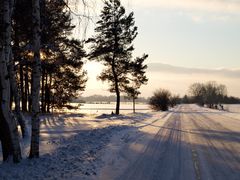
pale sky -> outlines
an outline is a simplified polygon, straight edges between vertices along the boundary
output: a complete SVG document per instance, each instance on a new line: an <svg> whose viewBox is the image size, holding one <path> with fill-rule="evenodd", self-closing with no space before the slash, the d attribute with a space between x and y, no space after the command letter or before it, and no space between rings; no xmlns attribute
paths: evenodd
<svg viewBox="0 0 240 180"><path fill-rule="evenodd" d="M240 1L236 0L136 0L132 2L132 6L135 13L136 23L139 28L139 36L135 41L137 52L145 51L151 55L150 61L189 67L216 68L240 68Z"/></svg>
<svg viewBox="0 0 240 180"><path fill-rule="evenodd" d="M212 70L221 69L236 70L240 69L240 0L122 0L127 11L134 11L136 23L139 29L139 34L134 44L136 49L134 55L138 56L144 53L148 53L149 57L146 63L160 63L172 65L176 67L184 67L192 69L197 68ZM142 96L151 96L154 89L161 88L167 88L175 93L183 95L187 93L187 89L190 84L197 81L202 82L208 80L214 80L220 83L225 83L228 87L229 95L240 96L240 77L232 77L227 75L215 73L210 74L203 71L189 74L170 71L164 71L160 68L156 73L148 69L149 80L149 84L142 88ZM91 70L88 85L84 95L90 95L100 93L108 94L107 87L100 82L96 82L96 75L99 74L100 69L98 64L91 63L86 65L87 69Z"/></svg>

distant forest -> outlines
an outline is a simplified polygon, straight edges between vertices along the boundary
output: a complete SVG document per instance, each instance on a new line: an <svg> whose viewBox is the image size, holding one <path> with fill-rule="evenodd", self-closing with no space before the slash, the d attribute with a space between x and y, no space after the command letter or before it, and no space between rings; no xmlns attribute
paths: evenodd
<svg viewBox="0 0 240 180"><path fill-rule="evenodd" d="M89 96L77 98L72 100L71 102L76 103L106 103L115 102L116 100L116 96L112 95L111 96L95 95L91 95L93 96ZM178 103L185 104L192 104L197 103L197 102L194 97L189 96L185 95L186 96L181 97L178 99ZM225 104L240 104L240 98L231 96L225 96L223 99L222 103ZM136 100L137 103L149 103L149 98L142 97L138 97ZM125 96L121 96L121 102L132 102L132 100Z"/></svg>
<svg viewBox="0 0 240 180"><path fill-rule="evenodd" d="M240 104L240 98L231 96L225 96L222 101L222 104ZM194 103L198 104L198 103L195 98L196 97L193 97L185 95L185 97L184 95L182 99L181 97L181 103L186 104L194 104Z"/></svg>
<svg viewBox="0 0 240 180"><path fill-rule="evenodd" d="M113 95L108 96L98 95L91 95L93 96L89 96L77 98L72 100L71 102L78 103L107 103L114 102L116 101L116 97ZM197 103L196 99L194 97L185 95L184 96L179 98L178 101L178 103L186 104L190 104ZM222 103L225 104L240 104L240 98L231 96L225 96L223 99ZM137 103L148 103L150 98L140 97L139 96L136 100ZM132 102L132 100L124 96L121 97L121 102Z"/></svg>

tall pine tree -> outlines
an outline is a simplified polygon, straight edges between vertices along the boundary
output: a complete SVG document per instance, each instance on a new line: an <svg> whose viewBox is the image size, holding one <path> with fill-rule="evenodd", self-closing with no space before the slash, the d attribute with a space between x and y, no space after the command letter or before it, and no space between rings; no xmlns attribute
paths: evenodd
<svg viewBox="0 0 240 180"><path fill-rule="evenodd" d="M134 49L133 45L133 41L137 35L137 28L135 25L134 16L133 12L127 15L126 14L125 9L121 4L120 0L104 0L104 6L100 16L101 20L97 22L97 26L95 29L96 35L88 41L93 43L91 47L90 58L97 61L102 63L106 67L98 78L103 81L107 81L110 85L109 91L116 93L116 114L119 114L120 106L120 93L125 91L126 86L132 81L128 77L133 71L133 66L132 53Z"/></svg>

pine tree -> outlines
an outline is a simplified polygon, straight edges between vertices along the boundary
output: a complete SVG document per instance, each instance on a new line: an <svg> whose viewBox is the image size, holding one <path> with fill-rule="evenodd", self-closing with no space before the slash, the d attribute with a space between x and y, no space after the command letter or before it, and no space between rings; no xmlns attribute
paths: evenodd
<svg viewBox="0 0 240 180"><path fill-rule="evenodd" d="M61 108L65 106L72 98L79 96L79 92L83 91L87 80L86 73L83 69L83 63L82 59L86 56L82 43L78 40L69 38L70 37L75 26L72 25L71 20L71 13L68 11L66 11L66 3L63 1L55 0L51 0L41 4L42 10L42 30L43 28L42 37L42 49L41 49L43 56L42 66L42 70L41 97L41 104L42 112L50 112L50 108Z"/></svg>
<svg viewBox="0 0 240 180"><path fill-rule="evenodd" d="M148 80L145 74L146 73L147 65L142 64L144 63L144 62L148 57L149 56L145 54L141 57L138 57L132 62L130 68L131 66L132 71L128 77L127 78L130 82L130 83L126 85L124 89L126 94L127 94L127 97L132 99L133 103L133 113L135 113L135 101L141 93L139 89L143 84L147 84Z"/></svg>
<svg viewBox="0 0 240 180"><path fill-rule="evenodd" d="M31 69L32 55L31 50L32 28L32 24L30 20L31 18L32 20L32 7L31 2L30 4L28 0L17 0L15 6L15 10L13 16L13 52L14 64L18 64L15 67L17 73L16 78L17 76L17 82L20 88L19 89L21 109L23 111L30 111L31 102L30 101L30 97L31 91L30 93L31 83Z"/></svg>
<svg viewBox="0 0 240 180"><path fill-rule="evenodd" d="M125 8L121 5L120 0L104 0L104 6L100 16L101 20L97 22L97 26L95 29L96 35L88 41L93 43L90 54L89 58L102 63L105 67L105 68L99 77L100 80L109 82L110 86L109 91L116 93L116 114L119 114L120 104L120 93L124 91L125 86L130 83L127 77L132 70L131 66L132 60L132 53L134 49L132 44L137 35L137 29L132 12L126 16Z"/></svg>
<svg viewBox="0 0 240 180"><path fill-rule="evenodd" d="M86 73L83 69L83 63L82 58L87 55L83 49L83 45L80 41L70 38L73 30L76 27L71 24L71 12L66 8L66 4L64 1L54 0L41 0L40 3L41 27L41 63L42 71L40 96L41 104L41 112L50 112L50 109L63 107L73 98L79 96L80 92L84 90L87 78L86 77ZM15 61L19 63L18 70L18 82L20 85L22 111L31 111L31 92L30 92L32 84L31 75L32 69L31 69L33 58L30 47L31 37L32 39L31 22L28 21L31 17L31 7L27 0L17 0L16 9L14 17L14 52L13 52ZM71 76L71 81L68 80Z"/></svg>

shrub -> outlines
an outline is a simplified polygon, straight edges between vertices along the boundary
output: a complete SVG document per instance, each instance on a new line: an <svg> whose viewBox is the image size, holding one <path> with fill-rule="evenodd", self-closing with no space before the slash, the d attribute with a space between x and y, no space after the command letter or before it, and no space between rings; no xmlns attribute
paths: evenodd
<svg viewBox="0 0 240 180"><path fill-rule="evenodd" d="M167 111L170 103L171 94L170 91L169 91L165 89L160 89L156 91L155 91L153 96L150 98L149 103L150 107L155 110L160 111L158 110Z"/></svg>
<svg viewBox="0 0 240 180"><path fill-rule="evenodd" d="M179 95L172 95L170 98L170 105L172 108L176 106L178 104L180 104L180 100L181 102Z"/></svg>

